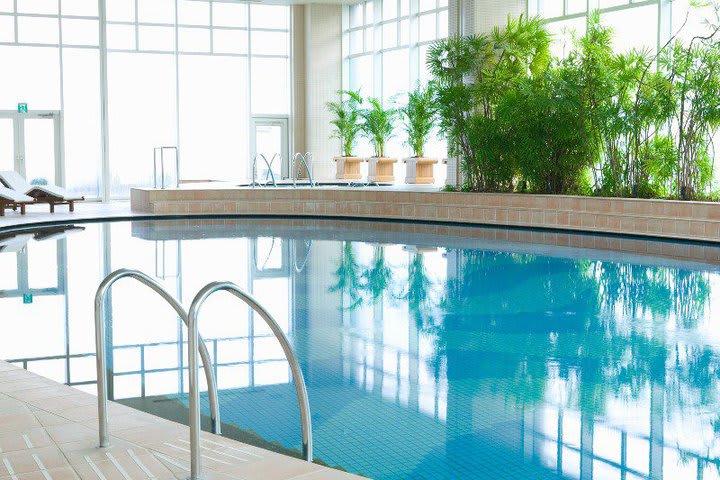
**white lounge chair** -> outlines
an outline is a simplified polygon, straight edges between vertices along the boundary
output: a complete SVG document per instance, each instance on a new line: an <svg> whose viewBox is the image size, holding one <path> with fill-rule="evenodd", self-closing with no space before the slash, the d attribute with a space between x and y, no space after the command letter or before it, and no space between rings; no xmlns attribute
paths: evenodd
<svg viewBox="0 0 720 480"><path fill-rule="evenodd" d="M16 211L18 207L21 209L21 214L25 215L26 205L35 203L35 200L29 196L17 191L0 185L0 216L5 216L5 209L11 208Z"/></svg>
<svg viewBox="0 0 720 480"><path fill-rule="evenodd" d="M73 196L62 188L54 185L36 185L28 183L27 180L15 171L0 171L0 183L11 189L24 194L33 198L36 203L45 203L49 204L51 213L54 213L55 205L61 205L65 204L69 205L70 212L74 211L74 202L84 200L84 197Z"/></svg>

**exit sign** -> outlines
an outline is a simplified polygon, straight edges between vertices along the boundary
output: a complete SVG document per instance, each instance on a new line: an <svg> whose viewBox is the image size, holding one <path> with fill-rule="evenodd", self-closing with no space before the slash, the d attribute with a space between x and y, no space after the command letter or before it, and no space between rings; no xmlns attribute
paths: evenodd
<svg viewBox="0 0 720 480"><path fill-rule="evenodd" d="M28 111L28 104L26 103L18 103L17 109L18 113L27 113Z"/></svg>

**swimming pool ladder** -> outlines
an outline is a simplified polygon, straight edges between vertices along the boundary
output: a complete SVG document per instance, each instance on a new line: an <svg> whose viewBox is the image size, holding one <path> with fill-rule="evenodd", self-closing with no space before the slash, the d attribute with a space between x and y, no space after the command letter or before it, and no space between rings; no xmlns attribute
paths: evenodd
<svg viewBox="0 0 720 480"><path fill-rule="evenodd" d="M159 283L140 271L127 269L119 269L108 275L101 283L97 290L95 298L95 328L97 377L100 447L109 447L108 406L107 366L106 335L104 312L105 302L107 294L114 283L123 278L132 278L156 292L175 310L184 323L188 326L188 314L177 300L162 287ZM196 345L202 358L209 391L211 418L211 428L213 433L220 434L221 430L217 385L212 368L211 359L204 342Z"/></svg>
<svg viewBox="0 0 720 480"><path fill-rule="evenodd" d="M268 171L265 177L266 183L269 175L270 178L270 182L273 186L277 186L273 171L272 170L272 166L276 159L280 157L277 153L273 155L269 161L265 155L260 153L255 155L252 166L252 182L251 184L253 188L261 184L257 181L257 162L258 158L262 159L267 167Z"/></svg>
<svg viewBox="0 0 720 480"><path fill-rule="evenodd" d="M230 293L241 300L249 306L264 320L280 343L291 368L299 403L302 429L303 457L310 463L313 458L312 429L309 401L305 381L298 361L293 349L284 333L271 314L250 295L231 282L212 282L199 291L192 303L188 314L189 346L188 351L190 356L189 365L191 465L191 479L196 480L200 478L201 463L200 444L200 414L198 382L198 346L200 341L198 326L198 315L202 306L209 297L216 292L223 291Z"/></svg>
<svg viewBox="0 0 720 480"><path fill-rule="evenodd" d="M249 294L231 282L212 282L198 292L187 314L180 303L157 282L138 270L120 269L113 272L102 281L95 295L95 316L97 360L97 374L100 448L110 446L109 438L107 398L107 355L105 347L106 330L103 313L107 294L114 283L125 277L132 278L147 286L157 293L172 306L188 327L189 383L189 413L191 456L191 480L199 480L201 471L200 436L201 427L200 418L199 362L201 358L207 379L210 401L212 433L221 434L221 428L216 380L212 370L212 363L204 342L198 331L198 315L202 306L211 295L219 291L226 291L243 301L250 307L264 320L280 343L290 366L297 393L301 417L303 458L311 463L313 459L312 423L306 384L296 355L286 336L273 316Z"/></svg>
<svg viewBox="0 0 720 480"><path fill-rule="evenodd" d="M299 159L303 165L307 173L310 187L315 187L311 170L308 164L308 160L312 158L312 153L307 152L303 155L302 153L296 153L293 158L291 175L293 180L293 186L296 187L296 183L299 176L299 172L297 170L297 163Z"/></svg>

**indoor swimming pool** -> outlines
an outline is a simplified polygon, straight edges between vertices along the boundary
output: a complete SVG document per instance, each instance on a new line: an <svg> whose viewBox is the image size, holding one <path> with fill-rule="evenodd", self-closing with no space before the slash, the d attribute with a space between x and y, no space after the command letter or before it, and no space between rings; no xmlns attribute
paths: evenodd
<svg viewBox="0 0 720 480"><path fill-rule="evenodd" d="M100 281L116 268L136 268L157 279L187 307L201 287L215 280L229 280L250 291L278 321L298 354L308 390L313 421L315 457L323 463L379 480L472 479L492 480L589 479L720 479L720 266L661 257L503 240L500 229L324 220L215 219L90 222L0 236L0 329L0 357L47 377L95 393L94 295ZM299 410L289 368L279 344L264 323L232 296L218 293L207 302L200 319L200 330L211 356L220 391L220 412L226 436L298 456L301 443ZM175 420L187 422L187 334L177 316L155 294L137 283L120 281L111 292L107 343L111 399ZM670 242L634 239L634 243L661 246ZM207 396L202 396L204 415L209 413Z"/></svg>

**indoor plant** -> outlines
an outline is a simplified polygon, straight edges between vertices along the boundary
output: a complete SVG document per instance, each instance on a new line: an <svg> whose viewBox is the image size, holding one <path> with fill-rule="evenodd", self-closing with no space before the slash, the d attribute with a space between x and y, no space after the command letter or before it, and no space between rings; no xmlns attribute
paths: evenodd
<svg viewBox="0 0 720 480"><path fill-rule="evenodd" d="M428 138L436 124L436 112L434 104L434 93L433 84L425 86L418 85L415 90L409 93L407 103L401 110L408 139L406 143L412 149L412 156L404 161L406 165L406 183L413 184L434 184L434 165L439 161L425 157L424 151Z"/></svg>
<svg viewBox="0 0 720 480"><path fill-rule="evenodd" d="M361 107L363 100L359 91L342 90L338 92L340 98L338 102L328 102L327 108L335 116L331 123L334 127L333 137L340 140L342 149L341 156L335 158L337 165L337 171L336 178L341 179L361 179L360 164L364 159L353 156L353 150L355 146L357 137L361 129L360 121Z"/></svg>
<svg viewBox="0 0 720 480"><path fill-rule="evenodd" d="M398 109L390 108L385 108L380 100L376 98L368 98L369 106L361 111L361 116L363 120L362 127L362 131L373 147L374 155L368 159L369 164L368 171L368 182L394 182L394 164L398 160L385 157L385 147L388 140L393 137L394 126L398 116Z"/></svg>

